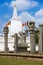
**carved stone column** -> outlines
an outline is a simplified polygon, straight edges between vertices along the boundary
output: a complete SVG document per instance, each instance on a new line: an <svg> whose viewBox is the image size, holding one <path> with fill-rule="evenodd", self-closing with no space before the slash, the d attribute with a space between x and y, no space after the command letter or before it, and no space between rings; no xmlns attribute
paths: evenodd
<svg viewBox="0 0 43 65"><path fill-rule="evenodd" d="M24 44L26 44L26 34L27 33L23 32L23 36Z"/></svg>
<svg viewBox="0 0 43 65"><path fill-rule="evenodd" d="M43 25L39 25L39 54L43 54Z"/></svg>
<svg viewBox="0 0 43 65"><path fill-rule="evenodd" d="M4 45L5 53L9 52L8 51L8 27L6 27L8 26L4 27Z"/></svg>
<svg viewBox="0 0 43 65"><path fill-rule="evenodd" d="M29 22L29 26L30 36L30 53L35 53L35 23L33 22Z"/></svg>
<svg viewBox="0 0 43 65"><path fill-rule="evenodd" d="M14 43L15 47L14 48L14 52L16 52L17 54L18 50L18 35L16 33L14 36L14 41L15 39Z"/></svg>

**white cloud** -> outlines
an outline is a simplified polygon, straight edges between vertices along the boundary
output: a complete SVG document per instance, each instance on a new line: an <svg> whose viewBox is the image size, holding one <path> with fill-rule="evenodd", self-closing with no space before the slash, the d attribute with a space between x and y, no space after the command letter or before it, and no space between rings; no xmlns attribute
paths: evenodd
<svg viewBox="0 0 43 65"><path fill-rule="evenodd" d="M0 19L0 25L1 27L3 23L2 22L1 17Z"/></svg>
<svg viewBox="0 0 43 65"><path fill-rule="evenodd" d="M41 9L35 13L36 23L41 24L43 24L43 9Z"/></svg>
<svg viewBox="0 0 43 65"><path fill-rule="evenodd" d="M8 6L10 5L6 2L5 1L4 5Z"/></svg>
<svg viewBox="0 0 43 65"><path fill-rule="evenodd" d="M25 22L29 21L33 21L37 24L35 25L43 24L43 9L41 9L35 13L34 16L33 16L27 12L22 12L20 15L21 18L22 16L22 21Z"/></svg>
<svg viewBox="0 0 43 65"><path fill-rule="evenodd" d="M10 5L6 2L4 2L4 3L0 5L0 7L8 6Z"/></svg>
<svg viewBox="0 0 43 65"><path fill-rule="evenodd" d="M13 7L14 7L15 2L18 10L19 11L27 10L38 5L38 2L27 0L18 0L14 1L11 1L10 6Z"/></svg>
<svg viewBox="0 0 43 65"><path fill-rule="evenodd" d="M0 21L1 23L1 18Z"/></svg>
<svg viewBox="0 0 43 65"><path fill-rule="evenodd" d="M7 14L5 15L4 16L5 19L11 17Z"/></svg>
<svg viewBox="0 0 43 65"><path fill-rule="evenodd" d="M35 21L35 19L32 15L27 12L22 12L20 15L21 19L22 17L22 22L33 21Z"/></svg>
<svg viewBox="0 0 43 65"><path fill-rule="evenodd" d="M0 20L0 34L3 30L3 23L1 19Z"/></svg>
<svg viewBox="0 0 43 65"><path fill-rule="evenodd" d="M43 16L43 9L41 9L35 13L35 17L41 18L40 17L42 18Z"/></svg>

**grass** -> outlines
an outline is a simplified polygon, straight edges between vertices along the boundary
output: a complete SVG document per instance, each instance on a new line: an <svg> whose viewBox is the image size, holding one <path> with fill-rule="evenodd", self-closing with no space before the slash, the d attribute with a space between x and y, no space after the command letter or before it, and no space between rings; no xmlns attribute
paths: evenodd
<svg viewBox="0 0 43 65"><path fill-rule="evenodd" d="M43 62L31 61L27 60L23 59L25 60L19 59L12 58L6 57L0 57L0 65L43 65Z"/></svg>

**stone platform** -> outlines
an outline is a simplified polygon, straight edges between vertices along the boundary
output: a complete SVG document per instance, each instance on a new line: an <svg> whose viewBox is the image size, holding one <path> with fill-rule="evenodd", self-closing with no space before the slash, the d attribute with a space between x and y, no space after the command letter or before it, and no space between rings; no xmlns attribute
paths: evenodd
<svg viewBox="0 0 43 65"><path fill-rule="evenodd" d="M19 53L0 53L0 56L7 56L18 57L29 58L38 58L43 59L43 55L35 54L30 54L27 52L23 52Z"/></svg>

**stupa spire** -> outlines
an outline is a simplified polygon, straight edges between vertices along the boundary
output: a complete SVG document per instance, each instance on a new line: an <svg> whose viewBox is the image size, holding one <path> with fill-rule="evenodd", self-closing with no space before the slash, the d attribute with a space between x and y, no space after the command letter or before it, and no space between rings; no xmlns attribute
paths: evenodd
<svg viewBox="0 0 43 65"><path fill-rule="evenodd" d="M16 4L14 4L14 9L12 18L17 18L18 15L17 14Z"/></svg>

